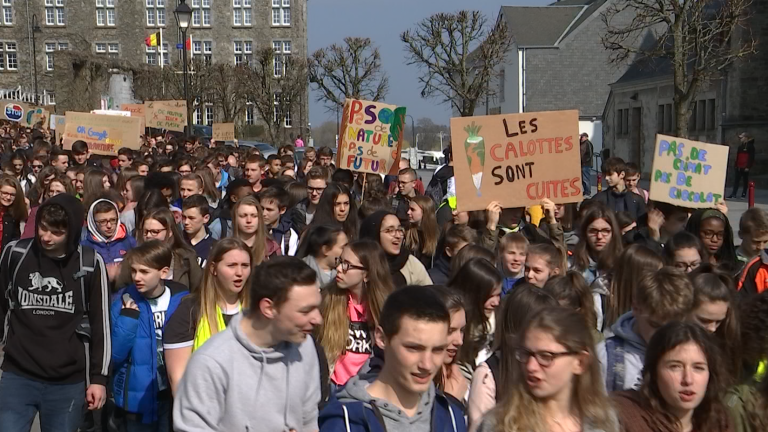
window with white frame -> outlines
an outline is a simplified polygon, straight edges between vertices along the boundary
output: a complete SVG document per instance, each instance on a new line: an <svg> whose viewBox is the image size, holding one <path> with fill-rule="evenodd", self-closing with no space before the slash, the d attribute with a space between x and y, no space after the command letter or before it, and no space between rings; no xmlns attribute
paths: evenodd
<svg viewBox="0 0 768 432"><path fill-rule="evenodd" d="M211 0L192 0L192 4L191 4L193 12L192 17L192 21L191 23L193 27L211 27Z"/></svg>
<svg viewBox="0 0 768 432"><path fill-rule="evenodd" d="M146 53L146 63L150 65L160 65L160 54L162 54L162 61L164 66L168 66L170 63L168 51L169 45L168 43L164 43L160 46L154 47L145 47Z"/></svg>
<svg viewBox="0 0 768 432"><path fill-rule="evenodd" d="M199 106L197 107L195 107L193 111L193 124L201 124L201 110Z"/></svg>
<svg viewBox="0 0 768 432"><path fill-rule="evenodd" d="M274 59L273 58L274 74L275 77L280 77L284 75L285 71L285 64L288 58L291 54L292 46L291 41L273 41Z"/></svg>
<svg viewBox="0 0 768 432"><path fill-rule="evenodd" d="M281 93L275 92L273 96L274 106L273 119L274 123L283 122L284 126L288 128L292 126L292 120L289 107L290 105L290 101L287 97L283 97ZM280 113L284 114L282 119L280 117Z"/></svg>
<svg viewBox="0 0 768 432"><path fill-rule="evenodd" d="M192 53L193 59L201 60L208 64L212 63L212 41L208 40L192 40Z"/></svg>
<svg viewBox="0 0 768 432"><path fill-rule="evenodd" d="M45 42L45 50L46 66L46 70L50 71L54 69L54 52L58 50L68 50L69 48L68 42Z"/></svg>
<svg viewBox="0 0 768 432"><path fill-rule="evenodd" d="M55 96L54 92L48 90L44 90L43 100L45 105L55 105L56 103Z"/></svg>
<svg viewBox="0 0 768 432"><path fill-rule="evenodd" d="M108 53L110 58L118 58L119 56L119 43L108 43Z"/></svg>
<svg viewBox="0 0 768 432"><path fill-rule="evenodd" d="M166 24L166 17L165 0L146 0L146 23L148 27L164 27Z"/></svg>
<svg viewBox="0 0 768 432"><path fill-rule="evenodd" d="M3 16L3 25L13 25L13 15L12 0L2 0Z"/></svg>
<svg viewBox="0 0 768 432"><path fill-rule="evenodd" d="M245 124L248 125L254 125L255 121L255 117L254 106L250 103L246 106L245 119Z"/></svg>
<svg viewBox="0 0 768 432"><path fill-rule="evenodd" d="M241 40L239 41L234 41L234 61L235 65L247 64L251 64L252 60L253 46L253 42L248 40L243 41Z"/></svg>
<svg viewBox="0 0 768 432"><path fill-rule="evenodd" d="M284 125L287 129L288 128L292 127L292 120L291 113L290 109L286 109L284 113L285 117L284 118Z"/></svg>
<svg viewBox="0 0 768 432"><path fill-rule="evenodd" d="M115 0L96 0L97 26L116 26L116 17Z"/></svg>
<svg viewBox="0 0 768 432"><path fill-rule="evenodd" d="M205 121L204 125L212 125L214 121L214 107L210 105L207 105L204 107L205 111L205 116L204 121Z"/></svg>
<svg viewBox="0 0 768 432"><path fill-rule="evenodd" d="M233 26L252 26L252 11L251 7L252 5L251 0L233 0Z"/></svg>
<svg viewBox="0 0 768 432"><path fill-rule="evenodd" d="M18 70L17 46L16 42L0 42L0 70L5 70L14 71Z"/></svg>
<svg viewBox="0 0 768 432"><path fill-rule="evenodd" d="M102 54L107 52L107 44L104 42L96 42L95 45L95 50L97 54Z"/></svg>
<svg viewBox="0 0 768 432"><path fill-rule="evenodd" d="M45 21L46 26L61 26L65 25L65 17L64 0L45 0Z"/></svg>
<svg viewBox="0 0 768 432"><path fill-rule="evenodd" d="M291 15L290 0L272 0L272 26L291 26Z"/></svg>

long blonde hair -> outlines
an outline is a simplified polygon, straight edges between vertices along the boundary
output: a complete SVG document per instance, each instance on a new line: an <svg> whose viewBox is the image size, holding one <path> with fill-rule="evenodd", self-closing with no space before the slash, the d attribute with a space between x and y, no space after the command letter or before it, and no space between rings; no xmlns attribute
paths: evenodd
<svg viewBox="0 0 768 432"><path fill-rule="evenodd" d="M371 240L358 240L346 245L358 258L366 271L367 280L364 284L362 302L367 306L369 330L372 332L379 323L379 315L387 297L394 289L385 253L379 244ZM348 339L349 319L348 311L349 291L341 288L334 282L325 287L321 307L323 322L318 328L316 332L318 342L324 348L329 364L333 364L345 351Z"/></svg>
<svg viewBox="0 0 768 432"><path fill-rule="evenodd" d="M231 214L233 229L233 236L239 239L243 240L238 223L238 211L241 206L251 206L257 208L258 218L258 226L253 245L250 249L252 260L252 265L259 265L265 260L266 254L266 229L264 224L263 211L259 201L253 196L249 195L241 199L233 206Z"/></svg>
<svg viewBox="0 0 768 432"><path fill-rule="evenodd" d="M519 340L524 340L527 333L535 329L549 334L569 352L586 353L584 373L573 377L571 403L583 425L587 422L596 429L608 432L615 432L618 428L610 409L611 404L606 394L594 348L592 332L581 314L568 308L557 306L543 309L529 320ZM511 368L512 374L496 385L508 390L492 412L497 422L497 431L510 432L546 432L548 429L540 402L533 397L524 384L523 366L511 354L508 359L502 360L516 362L516 366Z"/></svg>
<svg viewBox="0 0 768 432"><path fill-rule="evenodd" d="M222 293L223 289L213 271L226 253L235 250L239 250L251 254L251 250L242 240L232 237L227 237L216 242L209 254L209 258L205 267L202 283L197 298L200 308L200 320L207 320L212 335L223 329L218 329L217 312L217 306L223 301L224 297ZM243 288L238 295L241 310L247 310L249 304L250 276L245 283ZM251 259L251 266L253 267L252 257Z"/></svg>
<svg viewBox="0 0 768 432"><path fill-rule="evenodd" d="M431 198L422 195L418 195L410 199L421 208L423 216L420 224L411 224L407 229L404 241L406 247L410 250L416 252L420 252L428 256L433 256L435 253L440 234L436 218L436 211L434 203ZM418 236L421 231L421 238Z"/></svg>

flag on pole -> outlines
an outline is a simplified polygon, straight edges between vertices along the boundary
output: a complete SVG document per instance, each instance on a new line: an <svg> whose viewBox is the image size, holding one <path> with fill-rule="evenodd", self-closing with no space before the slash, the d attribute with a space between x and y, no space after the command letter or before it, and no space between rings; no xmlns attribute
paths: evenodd
<svg viewBox="0 0 768 432"><path fill-rule="evenodd" d="M188 51L192 51L192 39L191 35L189 36L188 36L185 42L185 49Z"/></svg>
<svg viewBox="0 0 768 432"><path fill-rule="evenodd" d="M147 47L160 46L161 44L161 32L156 32L145 38L145 43Z"/></svg>

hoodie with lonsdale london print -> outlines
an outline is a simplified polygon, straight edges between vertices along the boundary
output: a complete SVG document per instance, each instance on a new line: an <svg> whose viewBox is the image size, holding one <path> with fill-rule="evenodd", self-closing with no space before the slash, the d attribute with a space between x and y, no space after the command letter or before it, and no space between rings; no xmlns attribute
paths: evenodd
<svg viewBox="0 0 768 432"><path fill-rule="evenodd" d="M106 385L111 354L108 308L109 294L106 274L102 258L96 253L95 264L83 262L85 266L94 266L94 271L86 279L85 293L88 306L87 318L91 329L88 355L83 340L76 332L85 314L80 283L76 276L80 271L80 253L78 248L84 219L83 205L73 196L62 194L51 198L40 206L38 215L42 214L46 207L57 204L63 208L67 216L68 224L66 253L62 257L54 258L43 253L39 237L35 236L29 251L20 264L15 280L11 281L14 269L9 269L10 252L15 242L6 247L0 258L0 287L11 290L11 299L16 305L10 312L8 301L3 294L0 301L0 318L9 314L4 360L1 369L40 381L66 384L86 381L86 370L90 371L90 383Z"/></svg>

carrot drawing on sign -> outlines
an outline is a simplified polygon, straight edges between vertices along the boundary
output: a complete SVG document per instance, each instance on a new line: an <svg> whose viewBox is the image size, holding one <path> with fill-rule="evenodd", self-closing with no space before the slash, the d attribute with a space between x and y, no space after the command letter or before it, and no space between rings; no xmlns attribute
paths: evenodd
<svg viewBox="0 0 768 432"><path fill-rule="evenodd" d="M478 196L481 196L481 188L485 157L485 145L484 138L478 135L482 127L473 122L464 128L468 135L464 143L468 163L473 182L476 188Z"/></svg>

